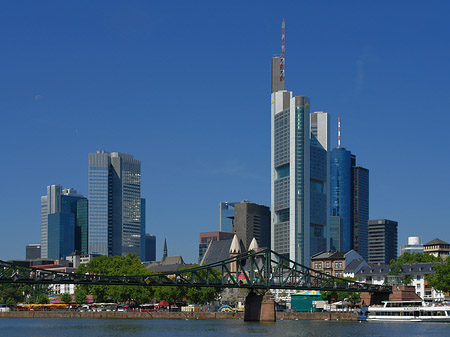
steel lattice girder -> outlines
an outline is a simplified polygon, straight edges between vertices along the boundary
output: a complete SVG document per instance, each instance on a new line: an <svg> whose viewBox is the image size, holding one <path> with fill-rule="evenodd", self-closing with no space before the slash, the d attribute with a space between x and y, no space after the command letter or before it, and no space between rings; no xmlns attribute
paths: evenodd
<svg viewBox="0 0 450 337"><path fill-rule="evenodd" d="M375 285L362 283L332 276L312 269L294 262L270 250L263 250L246 252L222 261L207 265L174 272L135 276L88 275L73 273L55 272L55 271L18 266L7 262L0 261L0 283L56 284L122 285L157 286L217 287L222 288L279 289L337 291L364 292L374 292L391 293L391 287L384 285Z"/></svg>

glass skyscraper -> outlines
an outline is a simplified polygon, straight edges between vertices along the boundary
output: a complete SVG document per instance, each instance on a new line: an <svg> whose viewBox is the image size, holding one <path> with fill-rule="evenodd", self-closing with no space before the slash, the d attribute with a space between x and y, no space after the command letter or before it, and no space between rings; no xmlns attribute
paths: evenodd
<svg viewBox="0 0 450 337"><path fill-rule="evenodd" d="M45 245L45 251L41 251L41 258L61 259L77 250L82 252L86 252L87 244L87 199L80 195L78 195L74 189L64 189L59 185L52 185L47 187L47 195L41 197L41 247Z"/></svg>
<svg viewBox="0 0 450 337"><path fill-rule="evenodd" d="M234 206L237 202L220 202L219 205L219 232L224 232L231 233L233 232L234 220Z"/></svg>
<svg viewBox="0 0 450 337"><path fill-rule="evenodd" d="M331 165L330 176L331 216L338 216L342 218L342 242L340 246L342 251L347 251L353 248L352 235L352 217L353 189L352 191L353 183L352 179L353 177L352 170L354 165L355 159L351 152L342 147L338 148L334 148L331 152L330 159Z"/></svg>
<svg viewBox="0 0 450 337"><path fill-rule="evenodd" d="M330 212L332 216L338 216L342 218L342 243L339 250L346 251L353 249L359 253L366 261L368 257L368 231L369 209L369 170L360 166L356 166L356 157L350 151L343 147L338 147L331 151L330 187L331 207Z"/></svg>
<svg viewBox="0 0 450 337"><path fill-rule="evenodd" d="M105 255L126 255L131 252L140 256L141 236L141 182L140 161L135 159L132 155L115 152L110 153L102 150L95 153L89 153L89 178L88 185L89 207L89 253Z"/></svg>
<svg viewBox="0 0 450 337"><path fill-rule="evenodd" d="M271 245L273 250L301 264L309 265L311 255L329 248L329 147L329 118L327 113L320 112L309 114L310 102L309 97L299 96L293 96L293 92L285 90L284 75L284 58L274 57L272 61L271 127L271 208L272 212L271 227Z"/></svg>

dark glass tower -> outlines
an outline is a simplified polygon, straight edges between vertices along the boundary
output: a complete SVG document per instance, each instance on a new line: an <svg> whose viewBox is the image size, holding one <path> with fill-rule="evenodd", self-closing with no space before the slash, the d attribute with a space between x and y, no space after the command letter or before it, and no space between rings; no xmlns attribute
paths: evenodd
<svg viewBox="0 0 450 337"><path fill-rule="evenodd" d="M359 253L364 259L368 260L368 231L369 209L369 170L360 166L356 166L356 156L342 146L331 150L330 186L331 208L331 216L338 216L342 218L342 236L341 251L346 251L353 249Z"/></svg>
<svg viewBox="0 0 450 337"><path fill-rule="evenodd" d="M331 216L338 216L342 218L342 241L340 245L342 251L347 251L351 249L353 245L352 240L352 193L352 180L353 176L352 167L354 166L355 158L351 153L351 152L342 147L338 148L334 148L331 152L330 159L330 180Z"/></svg>

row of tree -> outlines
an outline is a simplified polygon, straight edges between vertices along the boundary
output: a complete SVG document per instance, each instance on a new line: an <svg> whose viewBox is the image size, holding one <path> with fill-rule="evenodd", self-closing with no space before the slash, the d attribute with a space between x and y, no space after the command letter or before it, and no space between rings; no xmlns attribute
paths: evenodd
<svg viewBox="0 0 450 337"><path fill-rule="evenodd" d="M133 286L117 285L113 286L99 285L77 285L75 292L75 302L79 304L87 303L87 295L93 295L94 302L139 303L148 303L154 300L159 301L165 300L170 302L181 301L185 300L191 303L202 304L209 303L218 297L223 289L210 287L192 288L186 287L164 286L150 287L152 286ZM101 256L94 259L87 264L81 265L76 273L85 274L124 276L150 275L154 273L146 269L139 259L134 253L127 256ZM5 303L9 305L20 302L45 304L48 303L48 296L52 295L50 286L44 285L0 284L0 303ZM62 294L60 300L66 303L72 302L72 296L68 294ZM206 277L206 271L201 277Z"/></svg>
<svg viewBox="0 0 450 337"><path fill-rule="evenodd" d="M123 303L131 302L142 303L147 303L154 300L159 301L165 300L170 302L187 300L189 302L199 304L204 304L212 301L218 297L223 289L208 287L194 288L186 287L164 286L151 287L149 286L121 286L82 285L76 287L75 295L77 302L85 298L87 294L92 294L95 302L105 302L109 301ZM123 276L151 275L153 272L146 269L135 254L130 254L124 257L122 256L101 256L94 259L87 264L81 265L77 272L84 274ZM205 277L206 273L200 276Z"/></svg>

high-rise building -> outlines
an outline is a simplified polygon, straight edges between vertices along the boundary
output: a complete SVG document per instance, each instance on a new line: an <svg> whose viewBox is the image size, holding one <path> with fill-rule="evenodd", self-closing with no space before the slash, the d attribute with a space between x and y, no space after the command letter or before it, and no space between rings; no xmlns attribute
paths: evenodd
<svg viewBox="0 0 450 337"><path fill-rule="evenodd" d="M339 216L330 216L330 250L333 251L345 251L342 249L343 235L343 218Z"/></svg>
<svg viewBox="0 0 450 337"><path fill-rule="evenodd" d="M141 199L141 229L140 236L141 234L140 240L141 238L140 245L140 257L141 261L149 261L147 260L146 259L146 244L147 240L146 235L146 199L142 198Z"/></svg>
<svg viewBox="0 0 450 337"><path fill-rule="evenodd" d="M353 193L352 197L353 201L352 214L352 232L353 244L352 248L360 254L363 258L367 260L369 256L368 229L369 213L369 170L360 166L353 166Z"/></svg>
<svg viewBox="0 0 450 337"><path fill-rule="evenodd" d="M360 166L356 166L356 156L344 147L340 147L340 117L339 120L339 145L331 151L330 160L330 180L331 216L338 216L342 218L343 226L343 238L341 250L345 251L352 249L358 252L364 259L368 259L368 231L369 209L369 170Z"/></svg>
<svg viewBox="0 0 450 337"><path fill-rule="evenodd" d="M309 115L310 101L308 97L302 96L293 96L293 92L285 90L284 71L284 26L283 28L283 44L281 56L272 58L271 111L271 234L272 249L292 260L305 265L309 264L310 256L322 250L327 250L329 241L329 158L328 154L329 124L328 114L320 112Z"/></svg>
<svg viewBox="0 0 450 337"><path fill-rule="evenodd" d="M60 259L70 254L76 250L81 251L87 247L87 199L77 193L75 189L64 189L59 185L51 185L47 187L47 195L41 197L41 258Z"/></svg>
<svg viewBox="0 0 450 337"><path fill-rule="evenodd" d="M340 147L332 149L331 154L330 188L331 202L331 215L341 217L342 219L342 234L341 251L347 251L353 248L352 226L353 186L353 169L355 161L355 156L344 147Z"/></svg>
<svg viewBox="0 0 450 337"><path fill-rule="evenodd" d="M219 205L219 232L221 232L232 233L234 224L234 206L237 202L220 202Z"/></svg>
<svg viewBox="0 0 450 337"><path fill-rule="evenodd" d="M89 208L89 253L105 255L126 255L131 252L140 255L141 233L141 163L131 155L115 152L107 152L102 150L95 153L89 153L89 177L88 186Z"/></svg>
<svg viewBox="0 0 450 337"><path fill-rule="evenodd" d="M41 258L41 244L30 244L26 246L26 260L39 259Z"/></svg>
<svg viewBox="0 0 450 337"><path fill-rule="evenodd" d="M397 258L398 238L398 223L395 221L384 219L379 219L375 220L368 220L368 263L374 263L389 264L391 260Z"/></svg>
<svg viewBox="0 0 450 337"><path fill-rule="evenodd" d="M249 202L250 201L242 201L242 202L234 204L234 228L233 233L235 233L239 239L241 239L246 249L248 249L253 238L255 238L259 247L270 248L271 241L271 237L270 233L271 229L270 218L270 211L269 207Z"/></svg>
<svg viewBox="0 0 450 337"><path fill-rule="evenodd" d="M145 237L145 242L146 240L145 247L145 257L142 261L156 261L156 236L151 234L146 234Z"/></svg>

